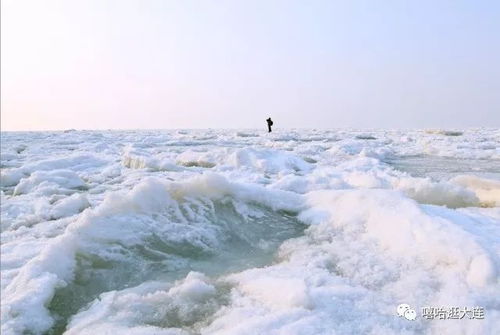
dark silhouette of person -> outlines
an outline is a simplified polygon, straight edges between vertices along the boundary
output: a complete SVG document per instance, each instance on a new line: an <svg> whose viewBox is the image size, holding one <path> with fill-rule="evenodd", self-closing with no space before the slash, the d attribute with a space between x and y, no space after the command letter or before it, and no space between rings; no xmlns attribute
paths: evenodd
<svg viewBox="0 0 500 335"><path fill-rule="evenodd" d="M271 126L273 125L273 122L270 117L267 119L266 120L268 128L268 132L272 132Z"/></svg>

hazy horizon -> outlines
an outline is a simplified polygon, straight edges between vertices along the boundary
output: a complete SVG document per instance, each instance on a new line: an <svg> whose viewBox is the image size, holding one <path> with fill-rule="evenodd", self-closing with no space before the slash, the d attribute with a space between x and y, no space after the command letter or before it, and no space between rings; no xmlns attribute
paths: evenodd
<svg viewBox="0 0 500 335"><path fill-rule="evenodd" d="M395 129L500 127L500 3L493 1L424 1L412 3L395 2L281 1L119 1L6 0L1 2L1 131L57 130L207 129L265 129L265 118L272 116L277 128L354 128L359 129L390 128Z"/></svg>

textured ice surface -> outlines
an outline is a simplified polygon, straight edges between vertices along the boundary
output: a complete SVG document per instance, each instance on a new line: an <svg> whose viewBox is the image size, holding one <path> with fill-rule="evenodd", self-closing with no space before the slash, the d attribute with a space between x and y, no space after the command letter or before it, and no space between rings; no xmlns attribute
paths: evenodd
<svg viewBox="0 0 500 335"><path fill-rule="evenodd" d="M497 334L500 327L500 130L488 129L395 131L389 130L278 130L270 134L260 130L94 131L1 133L1 260L2 334L388 334ZM485 320L425 320L419 310L425 306L485 307ZM408 304L418 313L415 322L397 316L396 309L400 303Z"/></svg>

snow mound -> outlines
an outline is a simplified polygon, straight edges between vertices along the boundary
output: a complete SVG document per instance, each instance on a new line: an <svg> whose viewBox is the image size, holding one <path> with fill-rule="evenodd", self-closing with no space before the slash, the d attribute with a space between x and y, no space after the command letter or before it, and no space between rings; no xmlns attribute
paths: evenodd
<svg viewBox="0 0 500 335"><path fill-rule="evenodd" d="M29 177L21 179L14 190L14 195L27 194L25 193L35 192L46 195L68 192L74 192L71 190L85 189L87 184L74 172L70 170L53 170L51 171L37 171L31 174Z"/></svg>
<svg viewBox="0 0 500 335"><path fill-rule="evenodd" d="M451 182L461 186L475 193L480 202L483 207L500 207L500 181L473 176L461 175L463 176L458 176L451 179Z"/></svg>
<svg viewBox="0 0 500 335"><path fill-rule="evenodd" d="M301 158L292 154L281 151L273 150L238 149L226 160L229 164L239 168L255 169L267 173L291 173L303 171L309 171L312 169L312 165Z"/></svg>
<svg viewBox="0 0 500 335"><path fill-rule="evenodd" d="M158 171L179 171L180 169L174 162L173 160L166 157L152 157L148 153L140 151L131 147L127 147L124 151L122 158L122 162L123 166L133 169L144 169L149 168Z"/></svg>
<svg viewBox="0 0 500 335"><path fill-rule="evenodd" d="M86 309L73 317L65 334L102 334L107 332L120 330L129 334L190 334L199 328L198 324L216 311L221 302L216 293L216 289L206 276L200 273L190 272L186 278L171 285L156 282L148 283L129 289L104 293Z"/></svg>

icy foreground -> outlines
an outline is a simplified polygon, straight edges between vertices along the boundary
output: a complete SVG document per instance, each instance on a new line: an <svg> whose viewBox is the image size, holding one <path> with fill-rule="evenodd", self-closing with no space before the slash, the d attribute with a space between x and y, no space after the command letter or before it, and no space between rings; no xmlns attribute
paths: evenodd
<svg viewBox="0 0 500 335"><path fill-rule="evenodd" d="M432 131L280 131L270 134L255 130L227 131L83 131L31 133L2 133L1 150L1 298L2 334L399 334L498 334L500 330L500 130L469 129L462 132ZM421 316L421 307L484 307L484 319L427 320ZM406 302L418 312L415 322L397 316L396 306Z"/></svg>

